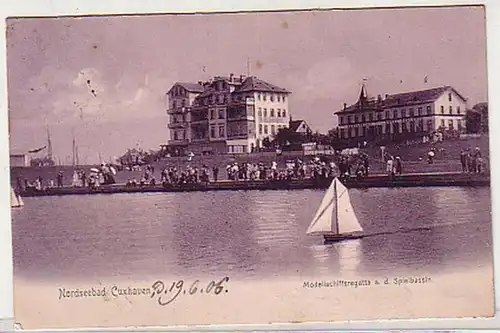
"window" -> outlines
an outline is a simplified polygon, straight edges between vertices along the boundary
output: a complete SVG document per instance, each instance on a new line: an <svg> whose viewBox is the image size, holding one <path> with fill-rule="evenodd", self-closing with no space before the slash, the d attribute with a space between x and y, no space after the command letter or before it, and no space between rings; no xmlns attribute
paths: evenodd
<svg viewBox="0 0 500 333"><path fill-rule="evenodd" d="M366 115L362 114L362 122L365 122L366 120L365 116Z"/></svg>
<svg viewBox="0 0 500 333"><path fill-rule="evenodd" d="M411 108L409 110L409 117L414 117L414 110L415 109Z"/></svg>
<svg viewBox="0 0 500 333"><path fill-rule="evenodd" d="M211 138L215 138L215 125L211 125L210 128L210 136Z"/></svg>
<svg viewBox="0 0 500 333"><path fill-rule="evenodd" d="M282 117L285 118L286 118L286 111L284 108L282 112Z"/></svg>
<svg viewBox="0 0 500 333"><path fill-rule="evenodd" d="M273 108L271 108L270 111L270 117L275 117L275 112Z"/></svg>
<svg viewBox="0 0 500 333"><path fill-rule="evenodd" d="M415 132L415 123L414 121L410 121L410 132Z"/></svg>
<svg viewBox="0 0 500 333"><path fill-rule="evenodd" d="M423 119L420 119L418 125L418 130L419 132L423 132L424 130L424 123Z"/></svg>
<svg viewBox="0 0 500 333"><path fill-rule="evenodd" d="M260 102L261 98L261 93L257 93L257 98Z"/></svg>
<svg viewBox="0 0 500 333"><path fill-rule="evenodd" d="M178 140L178 133L179 132L175 131L173 133L174 140Z"/></svg>
<svg viewBox="0 0 500 333"><path fill-rule="evenodd" d="M385 111L385 119L390 119L390 112L389 111Z"/></svg>
<svg viewBox="0 0 500 333"><path fill-rule="evenodd" d="M267 135L268 133L268 125L264 125L264 134Z"/></svg>
<svg viewBox="0 0 500 333"><path fill-rule="evenodd" d="M358 137L358 133L359 135L358 131L359 131L358 127L355 127L354 130L354 137Z"/></svg>
<svg viewBox="0 0 500 333"><path fill-rule="evenodd" d="M344 123L344 117L341 116L340 119L340 125L343 125Z"/></svg>
<svg viewBox="0 0 500 333"><path fill-rule="evenodd" d="M402 132L405 133L407 132L407 126L406 122L402 122Z"/></svg>
<svg viewBox="0 0 500 333"><path fill-rule="evenodd" d="M212 109L211 111L210 109L210 119L212 120L216 119L215 112L216 111Z"/></svg>
<svg viewBox="0 0 500 333"><path fill-rule="evenodd" d="M441 119L441 126L444 127L445 127L445 120L443 119Z"/></svg>
<svg viewBox="0 0 500 333"><path fill-rule="evenodd" d="M259 134L262 134L263 132L263 125L261 124L259 124Z"/></svg>
<svg viewBox="0 0 500 333"><path fill-rule="evenodd" d="M401 111L401 117L404 118L406 117L406 110L404 109L402 110Z"/></svg>
<svg viewBox="0 0 500 333"><path fill-rule="evenodd" d="M451 103L452 99L452 95L450 92L448 95L448 99Z"/></svg>
<svg viewBox="0 0 500 333"><path fill-rule="evenodd" d="M440 108L441 114L444 114L444 106L441 105Z"/></svg>
<svg viewBox="0 0 500 333"><path fill-rule="evenodd" d="M457 109L457 114L460 114L461 113L460 106L457 106L456 111Z"/></svg>
<svg viewBox="0 0 500 333"><path fill-rule="evenodd" d="M219 128L219 137L225 137L225 126L223 125L219 125L218 130Z"/></svg>
<svg viewBox="0 0 500 333"><path fill-rule="evenodd" d="M271 125L271 134L274 135L275 135L276 132L275 125Z"/></svg>
<svg viewBox="0 0 500 333"><path fill-rule="evenodd" d="M177 107L177 103L176 102L178 101L174 100L172 102L172 108L176 109L175 108Z"/></svg>
<svg viewBox="0 0 500 333"><path fill-rule="evenodd" d="M358 120L358 115L355 115L355 123L357 123L359 119Z"/></svg>
<svg viewBox="0 0 500 333"><path fill-rule="evenodd" d="M340 131L340 136L341 138L345 138L345 132L344 128L341 128Z"/></svg>
<svg viewBox="0 0 500 333"><path fill-rule="evenodd" d="M393 118L396 119L398 118L398 114L397 110L394 110L393 113Z"/></svg>
<svg viewBox="0 0 500 333"><path fill-rule="evenodd" d="M352 117L350 114L347 119L349 120L347 120L349 124L352 122Z"/></svg>
<svg viewBox="0 0 500 333"><path fill-rule="evenodd" d="M270 94L270 101L273 102L274 102L274 94Z"/></svg>
<svg viewBox="0 0 500 333"><path fill-rule="evenodd" d="M267 96L266 93L263 93L263 101L266 101L267 100Z"/></svg>
<svg viewBox="0 0 500 333"><path fill-rule="evenodd" d="M451 118L448 122L448 126L449 130L453 130L454 128L453 124L453 120Z"/></svg>
<svg viewBox="0 0 500 333"><path fill-rule="evenodd" d="M280 96L278 93L277 98L277 102L280 102L281 97Z"/></svg>
<svg viewBox="0 0 500 333"><path fill-rule="evenodd" d="M390 133L390 126L391 128L390 123L386 123L385 128L385 133L388 134Z"/></svg>
<svg viewBox="0 0 500 333"><path fill-rule="evenodd" d="M380 120L382 119L382 114L379 112L377 112L376 115L377 115L377 119Z"/></svg>
<svg viewBox="0 0 500 333"><path fill-rule="evenodd" d="M453 113L453 109L452 106L449 106L449 114L452 114Z"/></svg>
<svg viewBox="0 0 500 333"><path fill-rule="evenodd" d="M218 119L225 119L225 114L224 109L219 109L218 112Z"/></svg>
<svg viewBox="0 0 500 333"><path fill-rule="evenodd" d="M264 116L266 119L267 115L267 110L268 109L264 108Z"/></svg>
<svg viewBox="0 0 500 333"><path fill-rule="evenodd" d="M431 113L431 106L427 106L426 109L427 115L430 115Z"/></svg>
<svg viewBox="0 0 500 333"><path fill-rule="evenodd" d="M282 101L285 102L285 95L282 96Z"/></svg>
<svg viewBox="0 0 500 333"><path fill-rule="evenodd" d="M277 111L277 117L281 117L281 109L278 108Z"/></svg>
<svg viewBox="0 0 500 333"><path fill-rule="evenodd" d="M186 106L186 101L184 98L181 102L181 106L184 107Z"/></svg>
<svg viewBox="0 0 500 333"><path fill-rule="evenodd" d="M418 107L418 116L421 116L422 115L422 111L423 111L422 107Z"/></svg>
<svg viewBox="0 0 500 333"><path fill-rule="evenodd" d="M398 134L400 133L399 127L399 123L394 123L393 126L393 133Z"/></svg>
<svg viewBox="0 0 500 333"><path fill-rule="evenodd" d="M462 131L462 123L460 119L458 120L457 121L457 127L458 131Z"/></svg>
<svg viewBox="0 0 500 333"><path fill-rule="evenodd" d="M369 113L369 121L373 121L373 113Z"/></svg>
<svg viewBox="0 0 500 333"><path fill-rule="evenodd" d="M258 109L258 117L261 118L262 118L262 109L260 106Z"/></svg>
<svg viewBox="0 0 500 333"><path fill-rule="evenodd" d="M431 132L432 131L434 130L433 122L430 118L428 121L427 119L427 131Z"/></svg>

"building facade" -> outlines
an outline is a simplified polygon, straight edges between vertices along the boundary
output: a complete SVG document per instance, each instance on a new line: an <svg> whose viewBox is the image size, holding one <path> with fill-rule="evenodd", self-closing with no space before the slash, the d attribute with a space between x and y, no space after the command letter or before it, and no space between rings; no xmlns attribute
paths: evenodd
<svg viewBox="0 0 500 333"><path fill-rule="evenodd" d="M28 154L20 153L14 153L10 154L10 167L26 167L30 165L30 160Z"/></svg>
<svg viewBox="0 0 500 333"><path fill-rule="evenodd" d="M346 139L387 137L388 138L408 133L421 134L430 134L441 129L462 131L465 127L465 115L467 107L467 100L451 86L445 86L425 90L387 95L383 98L380 94L377 98L368 98L366 91L366 87L363 85L358 101L354 104L349 106L345 104L342 110L335 112L338 119L339 137Z"/></svg>
<svg viewBox="0 0 500 333"><path fill-rule="evenodd" d="M262 145L262 140L277 133L279 128L288 126L288 119L289 115L288 102L289 91L266 82L255 77L234 76L232 74L228 77L215 77L208 82L188 83L176 83L167 93L167 112L169 116L169 125L170 135L169 146L177 146L181 149L201 153L242 153L251 152Z"/></svg>

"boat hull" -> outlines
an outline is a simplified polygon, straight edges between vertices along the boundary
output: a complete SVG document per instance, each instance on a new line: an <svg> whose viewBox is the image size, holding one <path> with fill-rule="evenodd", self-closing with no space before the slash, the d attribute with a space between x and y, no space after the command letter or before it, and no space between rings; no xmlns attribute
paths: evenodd
<svg viewBox="0 0 500 333"><path fill-rule="evenodd" d="M361 233L351 233L347 234L325 234L323 235L325 243L334 243L349 240L359 239L364 237L365 236Z"/></svg>

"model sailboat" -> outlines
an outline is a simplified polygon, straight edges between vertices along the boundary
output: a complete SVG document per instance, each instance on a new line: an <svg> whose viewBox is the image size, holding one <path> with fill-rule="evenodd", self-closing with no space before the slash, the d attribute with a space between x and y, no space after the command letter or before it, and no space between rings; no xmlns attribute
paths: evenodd
<svg viewBox="0 0 500 333"><path fill-rule="evenodd" d="M354 239L363 237L363 230L357 219L350 201L348 190L336 177L330 185L312 222L307 231L307 235L316 235L320 234L324 236L325 242L332 242L350 239Z"/></svg>
<svg viewBox="0 0 500 333"><path fill-rule="evenodd" d="M24 203L20 195L16 194L16 193L12 187L11 188L11 208L23 207L24 205Z"/></svg>

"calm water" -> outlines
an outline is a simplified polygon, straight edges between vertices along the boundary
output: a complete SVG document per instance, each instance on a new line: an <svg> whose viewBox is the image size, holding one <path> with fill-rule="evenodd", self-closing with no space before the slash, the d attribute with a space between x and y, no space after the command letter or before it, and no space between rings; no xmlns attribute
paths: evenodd
<svg viewBox="0 0 500 333"><path fill-rule="evenodd" d="M348 272L360 275L415 274L437 273L452 270L472 269L481 265L490 265L492 260L490 197L490 188L412 188L408 189L384 189L350 190L351 200L360 222L367 233L396 230L400 227L436 226L431 230L381 235L327 246L322 244L322 238L306 236L305 232L323 196L323 191L270 191L130 194L25 198L25 208L13 210L13 243L15 276L31 279L73 278L132 277L172 276L193 277L227 274L233 277L255 279L274 276L314 276L342 274Z"/></svg>

